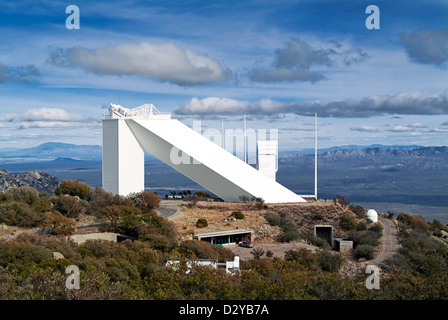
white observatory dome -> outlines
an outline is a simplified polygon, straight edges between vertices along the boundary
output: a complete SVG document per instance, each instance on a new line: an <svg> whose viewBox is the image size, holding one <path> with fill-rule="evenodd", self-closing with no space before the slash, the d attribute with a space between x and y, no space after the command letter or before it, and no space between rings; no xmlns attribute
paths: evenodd
<svg viewBox="0 0 448 320"><path fill-rule="evenodd" d="M378 216L377 212L373 209L369 209L367 212L367 217L373 222L378 222Z"/></svg>

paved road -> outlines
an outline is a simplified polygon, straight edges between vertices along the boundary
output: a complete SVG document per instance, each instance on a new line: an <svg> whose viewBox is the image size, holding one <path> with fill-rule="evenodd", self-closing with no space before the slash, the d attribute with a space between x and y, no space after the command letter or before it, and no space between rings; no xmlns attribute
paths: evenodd
<svg viewBox="0 0 448 320"><path fill-rule="evenodd" d="M176 200L161 200L159 207L156 211L158 211L160 215L161 216L168 219L171 219L178 216L182 214L182 212L183 211L179 210L179 206L184 202L180 199Z"/></svg>
<svg viewBox="0 0 448 320"><path fill-rule="evenodd" d="M299 242L292 242L290 243L281 243L261 244L257 244L252 248L241 247L237 245L232 245L226 248L231 250L242 259L246 260L247 259L252 259L253 255L250 253L253 249L257 247L262 248L265 252L269 250L273 252L275 256L283 258L286 251L291 250L297 250L301 248L305 248L313 251L316 250L316 247Z"/></svg>
<svg viewBox="0 0 448 320"><path fill-rule="evenodd" d="M379 218L383 225L383 234L382 249L381 251L374 260L369 263L374 264L380 264L384 262L390 258L398 252L400 245L398 238L398 232L395 223L388 219L380 217Z"/></svg>

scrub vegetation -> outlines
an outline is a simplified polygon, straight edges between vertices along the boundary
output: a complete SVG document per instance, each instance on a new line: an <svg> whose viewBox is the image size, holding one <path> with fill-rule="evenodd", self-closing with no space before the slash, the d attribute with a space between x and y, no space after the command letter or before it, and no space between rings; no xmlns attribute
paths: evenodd
<svg viewBox="0 0 448 320"><path fill-rule="evenodd" d="M155 193L143 192L125 197L115 196L98 187L93 189L77 181L62 182L53 196L25 187L0 192L0 299L100 299L104 300L127 299L224 299L228 300L327 299L447 299L448 255L448 229L439 221L428 222L421 217L401 212L396 217L401 246L398 254L381 265L380 289L367 289L364 270L348 275L342 271L349 259L371 259L381 242L382 224L369 222L361 208L333 201L294 205L280 205L248 203L237 204L225 203L202 204L181 207L185 214L172 222L160 217L155 211L161 201ZM252 259L242 261L240 274L229 275L223 270L197 266L188 269L187 259L214 259L218 261L234 260L234 253L227 248L191 239L191 230L200 230L195 225L199 219L206 219L209 225L201 228L201 232L212 226L232 228L253 228L268 241L266 230L276 231L269 235L272 241L282 242L307 240L318 247L314 252L304 249L288 250L283 259L254 246ZM351 257L330 250L325 240L312 236L312 227L316 224L333 224L336 236L353 238L355 247ZM83 222L88 220L96 224L100 231L109 231L127 235L129 239L117 243L101 240L90 240L80 244L70 240L69 235L83 233ZM76 265L80 271L80 289L66 289L66 267ZM168 259L180 260L178 268L164 266ZM232 215L244 218L223 221Z"/></svg>

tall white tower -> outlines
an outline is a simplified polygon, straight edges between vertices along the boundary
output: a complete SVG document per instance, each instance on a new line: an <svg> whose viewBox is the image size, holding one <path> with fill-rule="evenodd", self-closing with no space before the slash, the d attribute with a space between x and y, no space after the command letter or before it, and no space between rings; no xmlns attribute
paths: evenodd
<svg viewBox="0 0 448 320"><path fill-rule="evenodd" d="M272 141L268 140L266 141L257 141L257 169L265 175L271 179L275 181L276 179L276 173L278 170L278 141Z"/></svg>
<svg viewBox="0 0 448 320"><path fill-rule="evenodd" d="M146 104L131 110L115 104L111 104L109 111L103 118L102 184L104 189L114 194L127 195L133 192L139 192L144 190L144 150L136 138L128 125L127 118L139 119L158 118L167 119L171 117L166 114L162 114L152 105Z"/></svg>
<svg viewBox="0 0 448 320"><path fill-rule="evenodd" d="M239 201L241 196L253 196L263 198L268 203L305 202L303 198L275 181L276 164L274 172L271 167L268 171L274 174L271 178L259 171L176 119L171 119L170 113L160 113L153 105L147 104L131 110L118 105L111 104L109 111L103 118L103 188L107 191L117 194L123 195L144 190L144 151L148 152L157 158L218 196L227 201ZM276 156L277 147L273 147L276 153L272 154L272 146L263 153L262 167L267 168L276 162L263 161Z"/></svg>

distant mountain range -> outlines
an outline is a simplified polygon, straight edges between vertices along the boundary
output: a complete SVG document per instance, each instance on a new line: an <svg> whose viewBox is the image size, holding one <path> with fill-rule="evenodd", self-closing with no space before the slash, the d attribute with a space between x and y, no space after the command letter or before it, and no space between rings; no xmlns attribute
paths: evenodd
<svg viewBox="0 0 448 320"><path fill-rule="evenodd" d="M102 147L98 145L81 145L53 142L47 142L39 145L35 147L19 149L13 149L11 148L0 150L0 162L6 163L23 162L52 161L86 160L89 161L101 161L102 155ZM356 145L334 146L334 147L318 149L318 154L325 154L333 151L346 150L361 150L372 149L395 150L412 150L422 148L424 146L414 145L405 146L399 145L385 145L375 144L367 146ZM309 149L293 150L279 151L279 156L295 154L314 154L314 149ZM152 160L155 158L145 152L145 160Z"/></svg>
<svg viewBox="0 0 448 320"><path fill-rule="evenodd" d="M64 143L48 142L35 147L20 149L14 149L0 150L0 161L7 162L25 162L48 161L59 159L88 160L101 160L102 154L102 147L97 145L80 145Z"/></svg>

